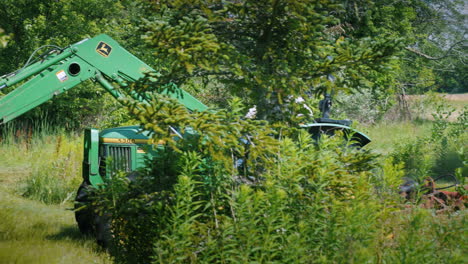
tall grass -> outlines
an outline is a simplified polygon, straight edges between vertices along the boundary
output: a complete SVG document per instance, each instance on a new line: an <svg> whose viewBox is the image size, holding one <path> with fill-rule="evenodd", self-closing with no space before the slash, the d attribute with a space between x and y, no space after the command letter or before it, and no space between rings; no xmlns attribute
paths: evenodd
<svg viewBox="0 0 468 264"><path fill-rule="evenodd" d="M19 124L8 124L0 128L0 263L38 264L61 263L111 263L107 255L96 246L94 238L82 236L76 225L72 205L69 201L73 199L81 178L82 142L81 136L61 129L50 127L47 122L36 122L33 127Z"/></svg>
<svg viewBox="0 0 468 264"><path fill-rule="evenodd" d="M11 124L1 128L0 157L2 161L1 172L6 175L2 180L16 185L15 189L22 194L27 197L50 204L55 203L61 203L72 199L81 180L82 144L81 136L71 132L68 132L61 128L53 128L44 122L40 122L28 127L23 127L17 124ZM21 172L16 175L16 172Z"/></svg>

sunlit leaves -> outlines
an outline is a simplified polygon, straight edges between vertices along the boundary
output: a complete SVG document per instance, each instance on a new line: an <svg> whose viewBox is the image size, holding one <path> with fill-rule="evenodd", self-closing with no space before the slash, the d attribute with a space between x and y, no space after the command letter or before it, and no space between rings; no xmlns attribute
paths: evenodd
<svg viewBox="0 0 468 264"><path fill-rule="evenodd" d="M395 52L398 43L386 40L353 38L343 34L334 35L328 29L338 25L342 7L338 2L326 0L320 1L222 1L157 1L153 5L159 13L156 18L150 21L145 28L148 32L146 39L148 43L155 48L155 54L160 58L159 63L164 73L164 80L174 81L179 85L187 83L192 78L207 78L212 85L217 85L227 93L235 94L251 105L257 105L258 113L257 117L261 119L297 122L296 117L299 113L294 99L300 96L307 97L313 94L320 95L328 91L341 89L347 91L372 86L374 72L380 72ZM337 82L333 84L321 81L331 74L337 75Z"/></svg>

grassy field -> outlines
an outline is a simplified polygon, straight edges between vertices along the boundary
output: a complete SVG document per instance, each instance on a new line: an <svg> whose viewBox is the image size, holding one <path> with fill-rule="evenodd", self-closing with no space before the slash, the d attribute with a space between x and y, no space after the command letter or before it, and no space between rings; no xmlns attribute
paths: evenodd
<svg viewBox="0 0 468 264"><path fill-rule="evenodd" d="M416 139L417 137L426 136L430 134L431 127L431 123L422 121L414 122L404 121L406 122L396 122L388 123L384 122L368 127L364 128L365 133L372 139L372 142L366 147L372 149L375 151L382 154L387 154L394 150L396 145L399 144L409 142Z"/></svg>
<svg viewBox="0 0 468 264"><path fill-rule="evenodd" d="M413 120L402 121L396 122L384 120L374 125L360 128L373 140L368 147L382 154L387 154L394 150L397 144L403 144L414 140L419 137L429 136L433 125L434 117L432 116L437 110L437 105L443 105L445 111L452 111L446 119L452 122L456 121L465 107L468 107L468 93L464 94L430 94L421 96L411 95L407 97Z"/></svg>

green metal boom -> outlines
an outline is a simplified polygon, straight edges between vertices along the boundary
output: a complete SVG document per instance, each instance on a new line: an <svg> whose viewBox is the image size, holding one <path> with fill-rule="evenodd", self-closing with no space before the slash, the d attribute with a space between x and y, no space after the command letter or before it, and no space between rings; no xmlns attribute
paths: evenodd
<svg viewBox="0 0 468 264"><path fill-rule="evenodd" d="M90 39L85 39L62 50L58 53L49 54L45 59L32 64L17 72L0 78L0 89L12 86L26 80L27 81L6 95L0 98L0 124L8 122L39 105L89 79L93 79L100 83L108 92L117 99L125 96L121 91L138 100L145 101L126 89L129 82L134 82L144 77L146 73L156 71L127 51L114 40L105 34ZM177 87L178 91L164 90L168 95L176 99L190 110L204 111L208 108L188 93ZM116 89L111 82L117 83L121 89Z"/></svg>

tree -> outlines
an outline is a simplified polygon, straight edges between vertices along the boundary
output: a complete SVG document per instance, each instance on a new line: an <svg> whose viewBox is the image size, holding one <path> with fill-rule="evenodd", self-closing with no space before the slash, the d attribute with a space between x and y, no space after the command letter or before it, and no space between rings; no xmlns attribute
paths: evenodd
<svg viewBox="0 0 468 264"><path fill-rule="evenodd" d="M174 82L180 85L190 84L195 79L216 84L219 88L241 97L249 103L258 105L260 119L277 120L292 120L300 112L294 105L295 98L309 94L321 94L335 87L349 91L371 86L385 70L398 48L398 40L391 36L365 37L349 37L336 31L336 27L340 25L339 16L344 10L338 1L326 0L292 1L274 0L252 1L190 1L180 0L151 2L156 14L146 26L146 40L152 47L157 58L158 69L162 69L164 77L159 79L160 83ZM335 78L328 78L331 74Z"/></svg>
<svg viewBox="0 0 468 264"><path fill-rule="evenodd" d="M351 0L344 1L346 12L342 13L344 31L353 36L364 36L388 34L400 38L405 46L405 52L400 55L401 60L397 63L394 73L395 82L399 89L407 90L412 93L422 93L429 90L449 91L453 90L463 91L466 87L466 22L466 14L463 14L464 6L464 1L434 0L412 0L398 1L390 0L374 1L368 0L365 5L361 1Z"/></svg>
<svg viewBox="0 0 468 264"><path fill-rule="evenodd" d="M411 93L421 93L430 90L434 90L444 92L461 92L466 91L466 34L467 30L466 23L466 14L463 14L464 5L464 1L427 0L425 1L420 1L420 9L415 9L417 15L413 24L415 36L406 48L405 60L402 64L402 69L409 74L408 78L402 78L402 83Z"/></svg>

